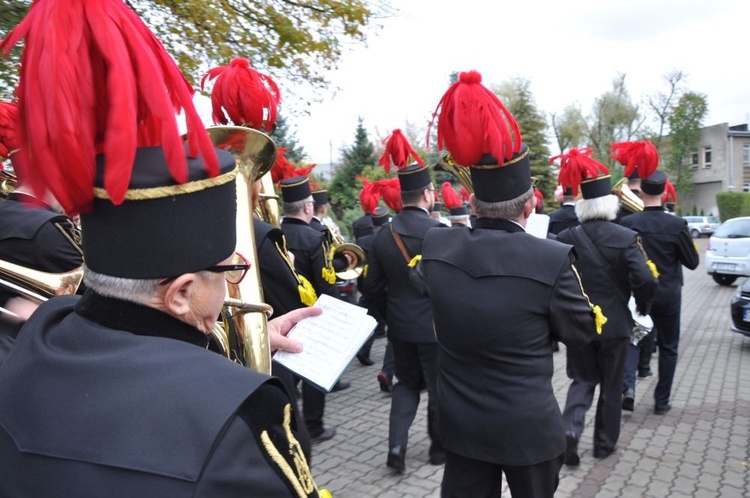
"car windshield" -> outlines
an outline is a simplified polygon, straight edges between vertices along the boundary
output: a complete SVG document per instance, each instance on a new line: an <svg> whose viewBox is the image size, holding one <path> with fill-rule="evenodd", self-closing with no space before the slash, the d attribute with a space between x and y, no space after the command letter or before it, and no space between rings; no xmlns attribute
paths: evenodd
<svg viewBox="0 0 750 498"><path fill-rule="evenodd" d="M750 219L736 219L734 220L729 220L720 226L713 236L723 238L737 238L750 237Z"/></svg>
<svg viewBox="0 0 750 498"><path fill-rule="evenodd" d="M719 217L711 216L707 218L708 223L720 223Z"/></svg>

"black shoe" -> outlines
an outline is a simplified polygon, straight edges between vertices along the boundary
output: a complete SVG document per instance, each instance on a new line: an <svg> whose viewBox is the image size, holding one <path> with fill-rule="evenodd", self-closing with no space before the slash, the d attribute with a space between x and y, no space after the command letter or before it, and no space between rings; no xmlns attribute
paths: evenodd
<svg viewBox="0 0 750 498"><path fill-rule="evenodd" d="M633 412L634 408L634 399L635 395L634 390L628 388L623 395L622 404L622 410L629 411Z"/></svg>
<svg viewBox="0 0 750 498"><path fill-rule="evenodd" d="M356 356L357 359L360 363L361 364L365 366L370 366L374 365L374 363L369 357L364 355L360 353L359 352Z"/></svg>
<svg viewBox="0 0 750 498"><path fill-rule="evenodd" d="M649 369L650 370L643 371L638 373L638 378L647 378L653 375L653 372Z"/></svg>
<svg viewBox="0 0 750 498"><path fill-rule="evenodd" d="M394 469L398 472L402 474L405 472L405 449L400 446L395 446L390 449L387 458L387 466Z"/></svg>
<svg viewBox="0 0 750 498"><path fill-rule="evenodd" d="M598 459L602 459L606 458L615 453L615 452L617 448L615 446L615 448L608 450L598 449L594 448L593 456Z"/></svg>
<svg viewBox="0 0 750 498"><path fill-rule="evenodd" d="M656 405L654 409L654 413L656 414L663 415L670 411L671 409L671 404L668 403L664 405Z"/></svg>
<svg viewBox="0 0 750 498"><path fill-rule="evenodd" d="M384 372L378 373L377 379L380 385L380 389L382 392L391 393L393 386L392 380L392 376Z"/></svg>
<svg viewBox="0 0 750 498"><path fill-rule="evenodd" d="M578 441L573 433L567 432L566 435L566 444L565 457L564 461L565 465L575 467L580 465L580 458L577 451Z"/></svg>
<svg viewBox="0 0 750 498"><path fill-rule="evenodd" d="M337 392L342 391L350 387L350 383L342 380L339 380L333 387L331 391L332 392Z"/></svg>
<svg viewBox="0 0 750 498"><path fill-rule="evenodd" d="M332 439L336 433L336 428L334 427L323 428L322 432L315 436L311 436L311 444L316 445L324 441Z"/></svg>

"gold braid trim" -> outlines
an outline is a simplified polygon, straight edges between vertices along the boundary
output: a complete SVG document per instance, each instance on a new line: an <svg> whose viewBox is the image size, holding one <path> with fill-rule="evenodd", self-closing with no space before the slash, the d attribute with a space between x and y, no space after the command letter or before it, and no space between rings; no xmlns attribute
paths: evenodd
<svg viewBox="0 0 750 498"><path fill-rule="evenodd" d="M601 336L603 327L608 320L606 316L603 313L600 306L593 304L584 290L580 276L575 266L576 265L571 264L571 267L577 279L582 293L595 315L596 333Z"/></svg>
<svg viewBox="0 0 750 498"><path fill-rule="evenodd" d="M529 154L529 150L528 147L525 151L507 161L504 161L502 165L497 164L487 165L472 165L471 168L478 169L486 170L491 169L496 169L502 167L509 166L519 162L526 158Z"/></svg>
<svg viewBox="0 0 750 498"><path fill-rule="evenodd" d="M307 498L314 491L318 491L308 465L300 444L295 437L291 429L291 404L286 404L284 408L284 417L283 424L289 445L289 452L292 456L296 469L293 469L281 454L279 450L270 439L267 431L261 432L261 440L266 451L274 463L278 465L284 475L292 485L299 498Z"/></svg>
<svg viewBox="0 0 750 498"><path fill-rule="evenodd" d="M159 199L178 195L189 194L226 184L234 180L238 173L238 168L233 169L233 170L215 177L174 185L149 188L128 189L123 200L132 201L137 201ZM110 200L110 196L105 189L96 187L93 191L95 197L99 199Z"/></svg>
<svg viewBox="0 0 750 498"><path fill-rule="evenodd" d="M307 306L311 306L317 301L317 296L313 287L309 281L303 276L297 273L288 255L286 247L285 237L282 234L283 247L280 246L278 242L274 242L277 251L285 262L294 276L298 283L298 290L301 302Z"/></svg>
<svg viewBox="0 0 750 498"><path fill-rule="evenodd" d="M410 268L415 268L422 258L422 255L418 254L419 255L414 256L409 262L407 266Z"/></svg>
<svg viewBox="0 0 750 498"><path fill-rule="evenodd" d="M334 284L336 281L336 273L333 267L333 260L335 252L335 248L327 242L323 242L324 262L325 266L322 268L322 278L329 284Z"/></svg>
<svg viewBox="0 0 750 498"><path fill-rule="evenodd" d="M649 259L644 247L643 247L641 238L639 234L636 234L636 242L639 248L643 254L645 259L646 259L646 263L653 277L658 279L659 275L660 275L658 269L653 261Z"/></svg>

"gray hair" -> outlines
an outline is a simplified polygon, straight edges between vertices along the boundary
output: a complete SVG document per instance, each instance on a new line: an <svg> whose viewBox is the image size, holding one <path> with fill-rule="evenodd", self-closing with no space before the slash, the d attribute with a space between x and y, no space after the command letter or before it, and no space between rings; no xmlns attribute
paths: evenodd
<svg viewBox="0 0 750 498"><path fill-rule="evenodd" d="M314 202L312 195L306 198L298 201L290 202L283 202L283 215L297 215L304 208L305 204L310 202Z"/></svg>
<svg viewBox="0 0 750 498"><path fill-rule="evenodd" d="M525 204L533 195L533 188L530 188L527 192L513 199L496 202L489 202L483 201L475 197L475 206L477 217L483 217L497 219L518 220L523 214Z"/></svg>
<svg viewBox="0 0 750 498"><path fill-rule="evenodd" d="M619 199L614 195L610 194L605 196L589 199L582 199L577 202L575 206L575 212L580 222L591 220L602 220L611 221L616 218L619 207Z"/></svg>
<svg viewBox="0 0 750 498"><path fill-rule="evenodd" d="M159 286L157 279L132 279L112 276L101 274L85 266L84 273L84 284L89 288L101 295L132 302L139 304L145 304L157 294Z"/></svg>

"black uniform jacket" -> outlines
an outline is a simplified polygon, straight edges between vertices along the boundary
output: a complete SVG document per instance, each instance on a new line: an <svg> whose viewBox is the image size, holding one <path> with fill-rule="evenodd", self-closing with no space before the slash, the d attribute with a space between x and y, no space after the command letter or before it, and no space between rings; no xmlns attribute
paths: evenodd
<svg viewBox="0 0 750 498"><path fill-rule="evenodd" d="M434 227L444 227L438 221L431 219L426 211L417 207L405 207L403 211L395 216L390 223L383 226L374 236L371 253L368 262L368 273L365 282L365 293L368 306L385 318L389 336L402 341L417 343L435 343L435 336L429 299L418 291L409 281L409 269L404 256L396 244L391 231L391 226L401 237L410 258L422 253L422 242L427 231Z"/></svg>
<svg viewBox="0 0 750 498"><path fill-rule="evenodd" d="M0 370L0 497L47 497L58 496L99 497L298 496L294 489L304 489L302 495L318 496L295 434L296 424L290 400L278 380L256 373L205 349L207 337L189 325L151 308L99 296L88 290L85 295L54 298L43 305L24 326Z"/></svg>
<svg viewBox="0 0 750 498"><path fill-rule="evenodd" d="M313 217L310 223L310 227L324 234L324 250L330 250L330 248L334 246L333 236L329 227L324 224L317 218ZM346 269L348 265L346 258L341 253L332 258L331 263L335 271L338 272Z"/></svg>
<svg viewBox="0 0 750 498"><path fill-rule="evenodd" d="M622 225L640 233L648 258L654 262L659 273L659 281L654 300L654 306L662 310L679 311L680 301L674 298L680 294L683 282L682 265L690 269L695 269L699 263L699 256L687 228L687 222L680 217L667 213L660 207L646 207L643 212L630 215L621 220Z"/></svg>
<svg viewBox="0 0 750 498"><path fill-rule="evenodd" d="M571 246L526 234L520 226L509 221L478 218L475 229L457 228L429 231L424 242L422 269L430 293L438 344L438 384L440 435L445 448L469 458L513 466L531 465L558 457L566 448L561 412L552 388L553 362L553 339L571 346L585 345L596 334L591 306L582 291L578 277L571 268L574 255Z"/></svg>
<svg viewBox="0 0 750 498"><path fill-rule="evenodd" d="M326 260L324 252L324 234L303 221L295 218L285 217L280 225L286 239L288 248L295 256L294 266L296 271L310 281L318 296L326 292L333 285L323 278L323 270L326 266Z"/></svg>
<svg viewBox="0 0 750 498"><path fill-rule="evenodd" d="M634 325L628 302L632 293L640 310L647 315L658 282L647 266L647 260L639 237L636 233L613 222L600 220L585 221L580 227L569 228L558 234L558 241L575 246L579 259L576 263L585 291L593 304L600 306L607 320L603 327L602 334L595 336L595 340L610 340L630 337ZM591 243L599 253L605 266L599 264L599 260L577 234L584 230Z"/></svg>
<svg viewBox="0 0 750 498"><path fill-rule="evenodd" d="M359 239L359 238L373 233L373 227L371 217L372 216L368 213L357 219L352 223L352 232L355 239Z"/></svg>
<svg viewBox="0 0 750 498"><path fill-rule="evenodd" d="M558 234L567 228L578 225L579 221L575 212L575 206L570 204L563 204L561 207L549 213L549 227L548 232L554 234Z"/></svg>
<svg viewBox="0 0 750 498"><path fill-rule="evenodd" d="M36 200L36 205L29 202L22 202L21 198L28 198L33 202L35 198L21 194L11 194L6 201L0 203L0 259L41 271L55 273L70 271L82 265L81 234L70 218L43 207Z"/></svg>
<svg viewBox="0 0 750 498"><path fill-rule="evenodd" d="M261 283L263 291L264 301L273 307L275 317L305 306L301 300L298 288L298 282L292 266L284 253L286 247L283 232L262 220L254 219L254 228L260 273Z"/></svg>

